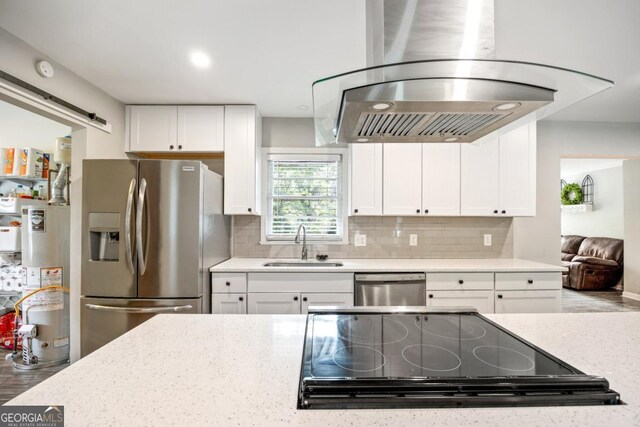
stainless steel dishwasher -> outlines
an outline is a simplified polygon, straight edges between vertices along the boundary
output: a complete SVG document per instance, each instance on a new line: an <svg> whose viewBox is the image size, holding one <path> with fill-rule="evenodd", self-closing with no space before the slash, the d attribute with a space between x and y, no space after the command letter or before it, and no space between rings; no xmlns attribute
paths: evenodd
<svg viewBox="0 0 640 427"><path fill-rule="evenodd" d="M426 306L426 274L422 273L373 273L371 274L355 274L355 306Z"/></svg>

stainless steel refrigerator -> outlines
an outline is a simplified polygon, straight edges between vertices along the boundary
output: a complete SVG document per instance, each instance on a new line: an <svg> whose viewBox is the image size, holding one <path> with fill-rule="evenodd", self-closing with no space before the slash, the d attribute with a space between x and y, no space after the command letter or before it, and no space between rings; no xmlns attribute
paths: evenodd
<svg viewBox="0 0 640 427"><path fill-rule="evenodd" d="M198 161L158 160L83 160L82 194L81 339L81 352L84 356L159 313L209 313L211 295L209 267L228 259L230 255L230 219L223 215L223 185L221 176L208 170L207 166Z"/></svg>

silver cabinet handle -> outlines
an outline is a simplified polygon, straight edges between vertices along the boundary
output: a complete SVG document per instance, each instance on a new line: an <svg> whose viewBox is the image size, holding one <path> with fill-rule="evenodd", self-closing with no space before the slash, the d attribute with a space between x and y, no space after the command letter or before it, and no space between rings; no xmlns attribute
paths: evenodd
<svg viewBox="0 0 640 427"><path fill-rule="evenodd" d="M140 268L140 275L144 275L146 268L146 261L145 252L146 252L149 239L148 233L149 229L149 221L147 220L147 236L146 242L143 243L143 232L142 228L143 224L143 214L145 211L147 181L142 177L140 184L136 214L136 230L137 252Z"/></svg>
<svg viewBox="0 0 640 427"><path fill-rule="evenodd" d="M126 313L145 314L162 313L179 312L188 311L193 309L192 305L175 306L159 307L124 307L110 306L91 304L85 304L85 307L92 310L101 311L122 312Z"/></svg>
<svg viewBox="0 0 640 427"><path fill-rule="evenodd" d="M125 217L125 246L126 258L127 264L132 273L135 273L135 254L133 248L132 238L131 233L131 217L133 213L135 191L137 182L135 178L131 180L127 198L127 201Z"/></svg>

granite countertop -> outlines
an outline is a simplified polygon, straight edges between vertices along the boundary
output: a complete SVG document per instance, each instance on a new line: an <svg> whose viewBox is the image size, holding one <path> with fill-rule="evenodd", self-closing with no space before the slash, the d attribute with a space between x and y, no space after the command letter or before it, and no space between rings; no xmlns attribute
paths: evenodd
<svg viewBox="0 0 640 427"><path fill-rule="evenodd" d="M305 323L305 317L300 315L159 315L9 402L10 405L64 405L66 426L137 425L294 425L300 426L355 425L516 425L520 426L579 425L640 425L640 312L618 313L544 314L507 314L486 316L586 373L605 376L626 404L610 406L494 408L345 410L296 410L296 401Z"/></svg>
<svg viewBox="0 0 640 427"><path fill-rule="evenodd" d="M357 272L466 272L516 272L520 271L533 272L561 272L567 269L558 265L546 264L517 258L501 259L352 259L328 260L343 262L343 267L264 267L263 264L270 261L289 261L300 262L297 260L254 258L233 258L210 268L211 272L344 272L352 273ZM309 262L323 263L314 260Z"/></svg>

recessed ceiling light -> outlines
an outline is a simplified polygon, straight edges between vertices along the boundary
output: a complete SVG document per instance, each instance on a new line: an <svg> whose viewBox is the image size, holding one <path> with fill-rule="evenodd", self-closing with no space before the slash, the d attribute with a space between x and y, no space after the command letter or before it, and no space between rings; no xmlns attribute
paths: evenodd
<svg viewBox="0 0 640 427"><path fill-rule="evenodd" d="M190 53L190 60L193 65L198 68L206 68L210 66L211 62L211 58L205 53L201 51L194 51Z"/></svg>
<svg viewBox="0 0 640 427"><path fill-rule="evenodd" d="M357 137L356 142L368 142L369 140L369 138L358 138Z"/></svg>
<svg viewBox="0 0 640 427"><path fill-rule="evenodd" d="M505 111L517 108L517 107L521 106L521 103L517 102L507 102L509 103L505 103L497 105L493 108L494 112L496 110L501 111Z"/></svg>
<svg viewBox="0 0 640 427"><path fill-rule="evenodd" d="M305 111L303 110L308 110L309 108L309 106L307 105L299 105L298 104L297 109L301 110Z"/></svg>
<svg viewBox="0 0 640 427"><path fill-rule="evenodd" d="M459 141L459 138L457 137L446 137L448 138L444 138L444 142L454 142Z"/></svg>
<svg viewBox="0 0 640 427"><path fill-rule="evenodd" d="M380 111L388 109L392 107L393 105L393 104L385 102L380 102L382 103L377 103L371 106L371 109Z"/></svg>

